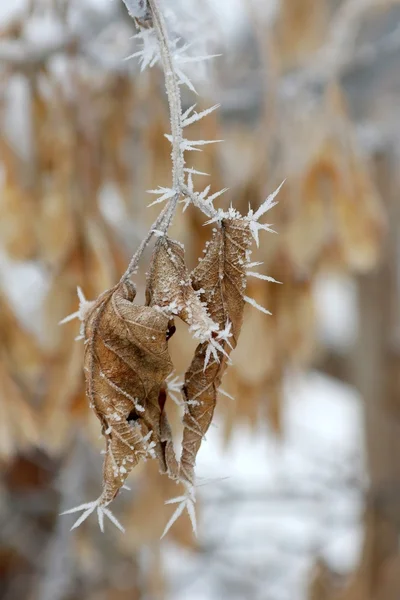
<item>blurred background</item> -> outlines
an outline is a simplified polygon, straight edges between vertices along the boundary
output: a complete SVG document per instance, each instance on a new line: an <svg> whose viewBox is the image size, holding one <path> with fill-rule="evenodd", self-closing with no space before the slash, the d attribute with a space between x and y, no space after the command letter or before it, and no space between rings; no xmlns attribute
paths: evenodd
<svg viewBox="0 0 400 600"><path fill-rule="evenodd" d="M164 0L170 29L192 44L193 54L222 54L203 69L191 71L200 109L220 102L223 108L191 128L193 139L224 139L194 156L192 167L210 173L211 189L230 188L218 206L232 204L243 212L258 205L286 178L279 204L267 215L279 235L265 233L254 259L263 261L262 271L282 282L283 286L251 279L249 294L273 313L270 318L248 307L240 342L222 386L234 399L220 396L216 417L200 453L197 467L199 536L196 540L184 515L161 543L159 537L174 508L163 503L177 492L175 486L158 474L156 463L138 467L112 508L128 531L123 536L109 526L102 535L94 517L70 534L73 516L57 517L61 511L98 497L101 482L103 439L84 395L82 345L74 341L79 323L58 327L59 320L77 309L76 285L91 299L115 283L157 212L144 191L170 182L169 121L162 74L157 68L141 73L136 61L123 59L137 50L134 25L120 0L16 0L0 5L0 599L9 600L400 600L400 288L399 253L400 201L400 4L394 0L223 0ZM200 214L191 209L177 216L171 233L185 244L189 265L194 265L211 233ZM171 341L177 376L185 372L194 345L182 326ZM179 443L181 414L170 400L169 414ZM183 89L183 105L193 105L193 93ZM137 280L142 294L146 259Z"/></svg>

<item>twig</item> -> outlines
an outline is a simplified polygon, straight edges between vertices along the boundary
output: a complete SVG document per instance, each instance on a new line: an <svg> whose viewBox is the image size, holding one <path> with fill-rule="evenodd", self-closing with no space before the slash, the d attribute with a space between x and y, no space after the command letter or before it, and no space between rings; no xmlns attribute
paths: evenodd
<svg viewBox="0 0 400 600"><path fill-rule="evenodd" d="M172 141L173 188L179 191L179 186L183 184L184 178L184 159L183 152L181 148L182 136L182 113L181 98L177 75L176 74L165 22L163 15L159 7L158 0L149 0L149 4L152 12L154 28L158 39L160 51L161 61L165 77L165 82L170 114Z"/></svg>
<svg viewBox="0 0 400 600"><path fill-rule="evenodd" d="M214 217L216 213L214 209L206 205L197 199L196 195L189 190L185 183L183 134L181 97L178 77L174 66L174 62L164 17L157 0L148 0L149 7L152 15L153 26L158 40L161 62L165 78L165 83L170 115L172 152L171 151L172 169L172 189L176 192L168 201L166 206L152 225L149 231L132 258L126 271L121 278L121 283L127 280L136 270L140 259L143 253L153 236L155 231L166 233L173 219L181 195L185 195L209 217ZM129 11L132 10L129 0L123 0Z"/></svg>

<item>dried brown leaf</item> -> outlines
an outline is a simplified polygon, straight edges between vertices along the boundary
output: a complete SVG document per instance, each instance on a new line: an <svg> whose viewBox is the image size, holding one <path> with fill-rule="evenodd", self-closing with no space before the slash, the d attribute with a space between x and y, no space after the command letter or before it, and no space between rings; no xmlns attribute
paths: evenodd
<svg viewBox="0 0 400 600"><path fill-rule="evenodd" d="M192 285L200 294L201 300L206 303L210 316L226 334L221 340L225 354L229 354L231 348L236 346L243 320L244 296L246 285L246 265L248 264L251 239L250 231L246 220L239 219L223 219L220 227L215 230L204 257L192 273ZM185 376L184 394L185 402L184 429L181 462L181 477L193 485L195 460L202 440L210 425L214 413L218 391L227 363L227 356L219 352L218 356L207 363L207 344L200 344L196 349L194 358Z"/></svg>
<svg viewBox="0 0 400 600"><path fill-rule="evenodd" d="M210 339L211 333L218 330L218 326L210 318L204 305L193 288L185 263L183 246L179 243L170 239L166 236L162 236L157 241L148 278L146 293L146 298L148 306L157 306L161 308L171 317L176 315L189 325L190 331L195 339L203 341Z"/></svg>
<svg viewBox="0 0 400 600"><path fill-rule="evenodd" d="M167 346L169 319L160 311L151 307L134 305L135 289L132 284L126 283L104 292L94 303L84 303L81 309L84 326L85 352L84 360L87 394L92 407L102 424L102 432L107 442L103 476L103 490L99 503L101 507L113 500L132 469L139 461L156 452L162 472L168 471L165 453L165 421L163 415L162 387L172 368Z"/></svg>

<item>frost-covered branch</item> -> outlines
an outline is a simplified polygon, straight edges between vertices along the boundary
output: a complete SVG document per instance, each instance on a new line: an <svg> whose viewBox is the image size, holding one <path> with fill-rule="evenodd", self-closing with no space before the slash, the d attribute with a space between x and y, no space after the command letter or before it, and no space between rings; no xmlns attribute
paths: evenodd
<svg viewBox="0 0 400 600"><path fill-rule="evenodd" d="M168 202L166 206L151 227L147 235L138 248L121 280L125 280L133 274L144 251L153 236L155 231L165 233L169 228L181 196L185 195L209 217L215 216L215 211L209 202L203 202L185 184L186 174L184 152L192 150L199 150L199 146L216 142L212 141L188 141L183 136L183 128L203 118L215 110L219 106L214 106L199 113L195 112L191 114L195 106L182 114L180 84L189 82L176 67L174 51L178 43L178 39L171 45L164 17L157 0L123 0L131 17L142 18L151 14L152 27L141 31L137 37L143 42L143 49L131 56L141 58L142 69L160 62L164 73L166 89L170 115L171 133L167 135L172 147L171 155L172 165L172 188L161 188L149 191L160 196L154 203ZM182 61L182 47L179 51L179 56Z"/></svg>
<svg viewBox="0 0 400 600"><path fill-rule="evenodd" d="M85 374L90 405L104 423L103 434L107 440L102 492L98 499L68 510L64 514L82 513L72 528L77 527L96 511L102 532L106 515L122 532L122 526L107 507L122 487L129 473L138 462L149 457L159 459L161 472L184 485L184 493L170 502L179 504L165 529L163 536L183 511L187 511L196 533L195 498L195 466L197 453L211 423L223 374L230 363L230 354L237 343L243 320L243 311L246 302L266 314L271 314L245 294L248 272L255 264L250 262L252 241L259 245L259 230L273 231L268 224L259 223L259 219L276 204L275 198L280 188L268 197L257 210L250 209L244 217L232 207L225 211L214 207L214 202L226 189L212 193L210 184L201 191L194 190L193 175L205 175L185 166L185 152L200 152L203 146L222 140L191 140L183 136L183 130L216 110L216 105L197 113L195 104L183 113L179 86L186 85L194 92L193 85L177 64L207 59L185 56L188 45L182 45L180 38L169 40L165 19L157 0L123 0L140 29L137 38L143 47L132 55L139 58L142 69L159 63L163 69L170 115L171 133L165 135L171 144L172 186L148 190L158 198L150 204L166 204L141 243L118 285L104 292L94 301L87 301L81 292L79 310L64 321L79 317L85 346ZM203 258L191 273L187 270L183 245L168 238L167 233L180 200L184 203L183 211L191 203L208 217L208 223L216 223L211 240L206 245ZM168 380L173 365L168 353L167 342L175 329L171 324L176 316L183 320L198 345L182 386L175 379ZM168 393L172 398L181 387L184 425L181 458L176 459L171 432L161 398ZM129 279L136 270L141 256L153 236L158 237L147 278L145 307L133 303L136 291ZM160 413L151 409L147 390L157 390ZM262 274L249 272L252 277L273 281ZM113 364L112 378L107 375L111 353ZM133 372L127 379L127 365ZM136 367L140 369L140 378L135 375Z"/></svg>
<svg viewBox="0 0 400 600"><path fill-rule="evenodd" d="M164 17L159 7L158 0L148 0L152 14L155 32L158 40L161 63L164 71L166 88L170 114L172 141L173 189L179 192L179 186L183 183L184 177L184 158L182 146L182 108L180 91L169 40Z"/></svg>

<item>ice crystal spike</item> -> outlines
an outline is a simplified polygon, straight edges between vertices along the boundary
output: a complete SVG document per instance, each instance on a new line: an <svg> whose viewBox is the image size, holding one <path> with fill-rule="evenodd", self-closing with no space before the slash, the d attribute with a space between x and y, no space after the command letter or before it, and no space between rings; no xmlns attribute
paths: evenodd
<svg viewBox="0 0 400 600"><path fill-rule="evenodd" d="M218 387L218 392L224 396L230 399L231 400L235 400L235 398L230 394L224 390L220 387L219 389Z"/></svg>
<svg viewBox="0 0 400 600"><path fill-rule="evenodd" d="M283 284L279 281L269 276L265 275L255 272L247 271L247 276L249 276L273 283Z"/></svg>
<svg viewBox="0 0 400 600"><path fill-rule="evenodd" d="M267 315L271 315L273 314L262 306L257 303L253 298L246 296L244 296L244 300L253 307L255 308L261 312Z"/></svg>
<svg viewBox="0 0 400 600"><path fill-rule="evenodd" d="M185 117L183 114L182 118L182 127L186 127L198 121L199 121L213 112L219 108L220 108L220 104L215 105L198 113L196 112L190 116Z"/></svg>
<svg viewBox="0 0 400 600"><path fill-rule="evenodd" d="M179 399L178 395L181 395L182 389L184 382L179 376L175 375L174 370L166 379L167 386L167 390L168 394L175 404L182 407L183 402Z"/></svg>
<svg viewBox="0 0 400 600"><path fill-rule="evenodd" d="M280 185L273 193L269 195L262 205L258 208L254 215L253 219L257 220L278 203L275 199L279 193L286 180L284 180Z"/></svg>
<svg viewBox="0 0 400 600"><path fill-rule="evenodd" d="M175 189L163 187L159 187L158 189L152 190L148 190L148 193L156 195L157 195L161 196L147 206L150 207L156 204L161 203L173 197L178 193Z"/></svg>
<svg viewBox="0 0 400 600"><path fill-rule="evenodd" d="M99 498L95 501L89 502L67 510L59 514L62 515L73 514L82 510L84 511L82 515L78 518L71 528L71 530L78 528L96 509L97 512L99 526L101 531L104 532L104 515L108 517L111 522L123 533L125 533L125 530L110 510L104 506L99 505Z"/></svg>
<svg viewBox="0 0 400 600"><path fill-rule="evenodd" d="M162 540L168 532L184 511L186 508L191 522L193 534L197 537L197 525L195 509L195 497L194 490L193 486L187 484L187 490L186 494L166 501L165 504L173 504L177 503L178 505L175 511L168 522L161 537Z"/></svg>

